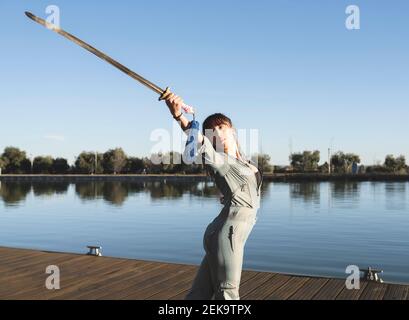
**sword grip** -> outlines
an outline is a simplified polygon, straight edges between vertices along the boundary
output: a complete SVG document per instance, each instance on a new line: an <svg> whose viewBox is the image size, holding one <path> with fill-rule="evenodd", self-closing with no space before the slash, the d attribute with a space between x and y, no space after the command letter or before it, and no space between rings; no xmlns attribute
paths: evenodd
<svg viewBox="0 0 409 320"><path fill-rule="evenodd" d="M172 93L169 88L170 87L167 87L164 92L160 95L159 100L159 101L164 100L166 100ZM187 113L193 114L195 113L194 108L188 105L183 103L181 107L184 112Z"/></svg>

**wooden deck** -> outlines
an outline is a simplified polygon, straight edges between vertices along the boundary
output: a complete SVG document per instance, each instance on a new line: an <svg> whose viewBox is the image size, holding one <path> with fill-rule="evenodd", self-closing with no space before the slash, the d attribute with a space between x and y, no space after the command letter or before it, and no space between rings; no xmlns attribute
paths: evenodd
<svg viewBox="0 0 409 320"><path fill-rule="evenodd" d="M133 299L178 300L184 298L191 284L197 270L197 266L188 265L106 257L96 257L76 254L49 252L21 249L0 248L0 299ZM245 270L242 274L240 293L242 300L261 299L333 300L337 299L350 300L409 300L409 285L383 284L368 282L361 282L361 290L347 290L343 279L319 278L289 275ZM60 270L60 290L48 290L45 286L46 279L49 275L44 272L49 265L57 265Z"/></svg>

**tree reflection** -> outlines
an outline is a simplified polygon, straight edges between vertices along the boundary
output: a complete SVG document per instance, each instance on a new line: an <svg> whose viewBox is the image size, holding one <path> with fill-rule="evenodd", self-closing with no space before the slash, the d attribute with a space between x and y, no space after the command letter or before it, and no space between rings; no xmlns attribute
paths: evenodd
<svg viewBox="0 0 409 320"><path fill-rule="evenodd" d="M0 182L0 198L2 199L6 206L13 206L18 204L26 199L27 195L31 190L31 182L9 182L3 181L5 182Z"/></svg>
<svg viewBox="0 0 409 320"><path fill-rule="evenodd" d="M407 183L405 182L386 182L385 185L385 204L387 209L392 210L405 210L406 208L406 197L407 199L406 187Z"/></svg>
<svg viewBox="0 0 409 320"><path fill-rule="evenodd" d="M93 200L99 198L101 198L103 193L104 182L96 181L92 181L94 182L79 182L75 183L75 191L78 197L83 200Z"/></svg>
<svg viewBox="0 0 409 320"><path fill-rule="evenodd" d="M359 197L359 192L360 182L348 181L334 181L331 185L332 193L332 197L335 199L343 199L348 198L350 199Z"/></svg>
<svg viewBox="0 0 409 320"><path fill-rule="evenodd" d="M130 193L129 194L129 189L126 184L119 182L108 182L110 183L105 182L104 184L103 182L102 193L103 199L109 203L117 206L121 206L125 201Z"/></svg>
<svg viewBox="0 0 409 320"><path fill-rule="evenodd" d="M320 183L314 182L302 182L298 183L289 183L290 197L295 200L299 199L303 200L305 202L310 202L319 203L320 201Z"/></svg>
<svg viewBox="0 0 409 320"><path fill-rule="evenodd" d="M77 182L75 185L75 191L81 200L92 200L102 198L110 204L121 205L125 202L128 197L141 192L148 193L152 200L165 199L177 199L183 197L184 194L190 194L200 196L211 197L219 195L217 189L212 182L204 181L173 181L162 180L158 181L132 182L110 181L82 182Z"/></svg>
<svg viewBox="0 0 409 320"><path fill-rule="evenodd" d="M18 203L25 198L32 188L34 196L50 196L67 193L71 183L75 184L74 185L75 194L83 201L92 201L102 199L108 203L113 205L120 206L124 204L127 198L135 194L142 193L148 194L153 201L164 199L180 199L185 194L201 197L212 198L219 196L219 191L214 182L209 179L205 178L200 180L192 179L170 180L166 179L155 181L80 181L72 182L67 181L17 182L3 182L0 191L0 195L4 202L10 204ZM268 187L263 185L264 190Z"/></svg>
<svg viewBox="0 0 409 320"><path fill-rule="evenodd" d="M32 184L34 196L51 196L57 194L63 194L67 193L70 183L67 181L45 181L41 182L33 182Z"/></svg>

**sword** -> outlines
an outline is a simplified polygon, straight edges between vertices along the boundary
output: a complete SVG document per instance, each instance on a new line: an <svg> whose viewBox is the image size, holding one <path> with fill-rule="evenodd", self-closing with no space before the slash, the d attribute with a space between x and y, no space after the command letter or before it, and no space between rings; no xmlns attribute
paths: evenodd
<svg viewBox="0 0 409 320"><path fill-rule="evenodd" d="M167 99L172 93L167 86L165 90L141 76L110 57L99 50L95 48L78 38L62 29L54 24L48 22L40 18L29 12L25 12L26 16L43 26L59 34L68 39L92 53L98 57L104 60L115 67L134 79L138 81L150 89L159 94L159 101ZM183 104L182 108L186 113L190 113L194 114L194 110L190 105Z"/></svg>

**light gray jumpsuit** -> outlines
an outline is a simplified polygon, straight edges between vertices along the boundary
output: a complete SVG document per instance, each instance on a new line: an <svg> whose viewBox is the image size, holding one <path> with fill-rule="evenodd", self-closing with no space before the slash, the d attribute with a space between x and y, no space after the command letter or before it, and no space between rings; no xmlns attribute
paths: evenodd
<svg viewBox="0 0 409 320"><path fill-rule="evenodd" d="M198 146L198 156L204 155L205 163L215 171L214 179L216 185L224 196L224 207L216 218L208 225L203 238L203 245L206 253L202 261L192 286L185 299L190 300L208 300L212 299L221 300L240 300L239 289L241 277L244 247L247 239L257 219L257 211L260 206L260 190L262 182L262 174L254 172L247 162L238 159L224 153L216 152L208 138L204 136L203 144Z"/></svg>

